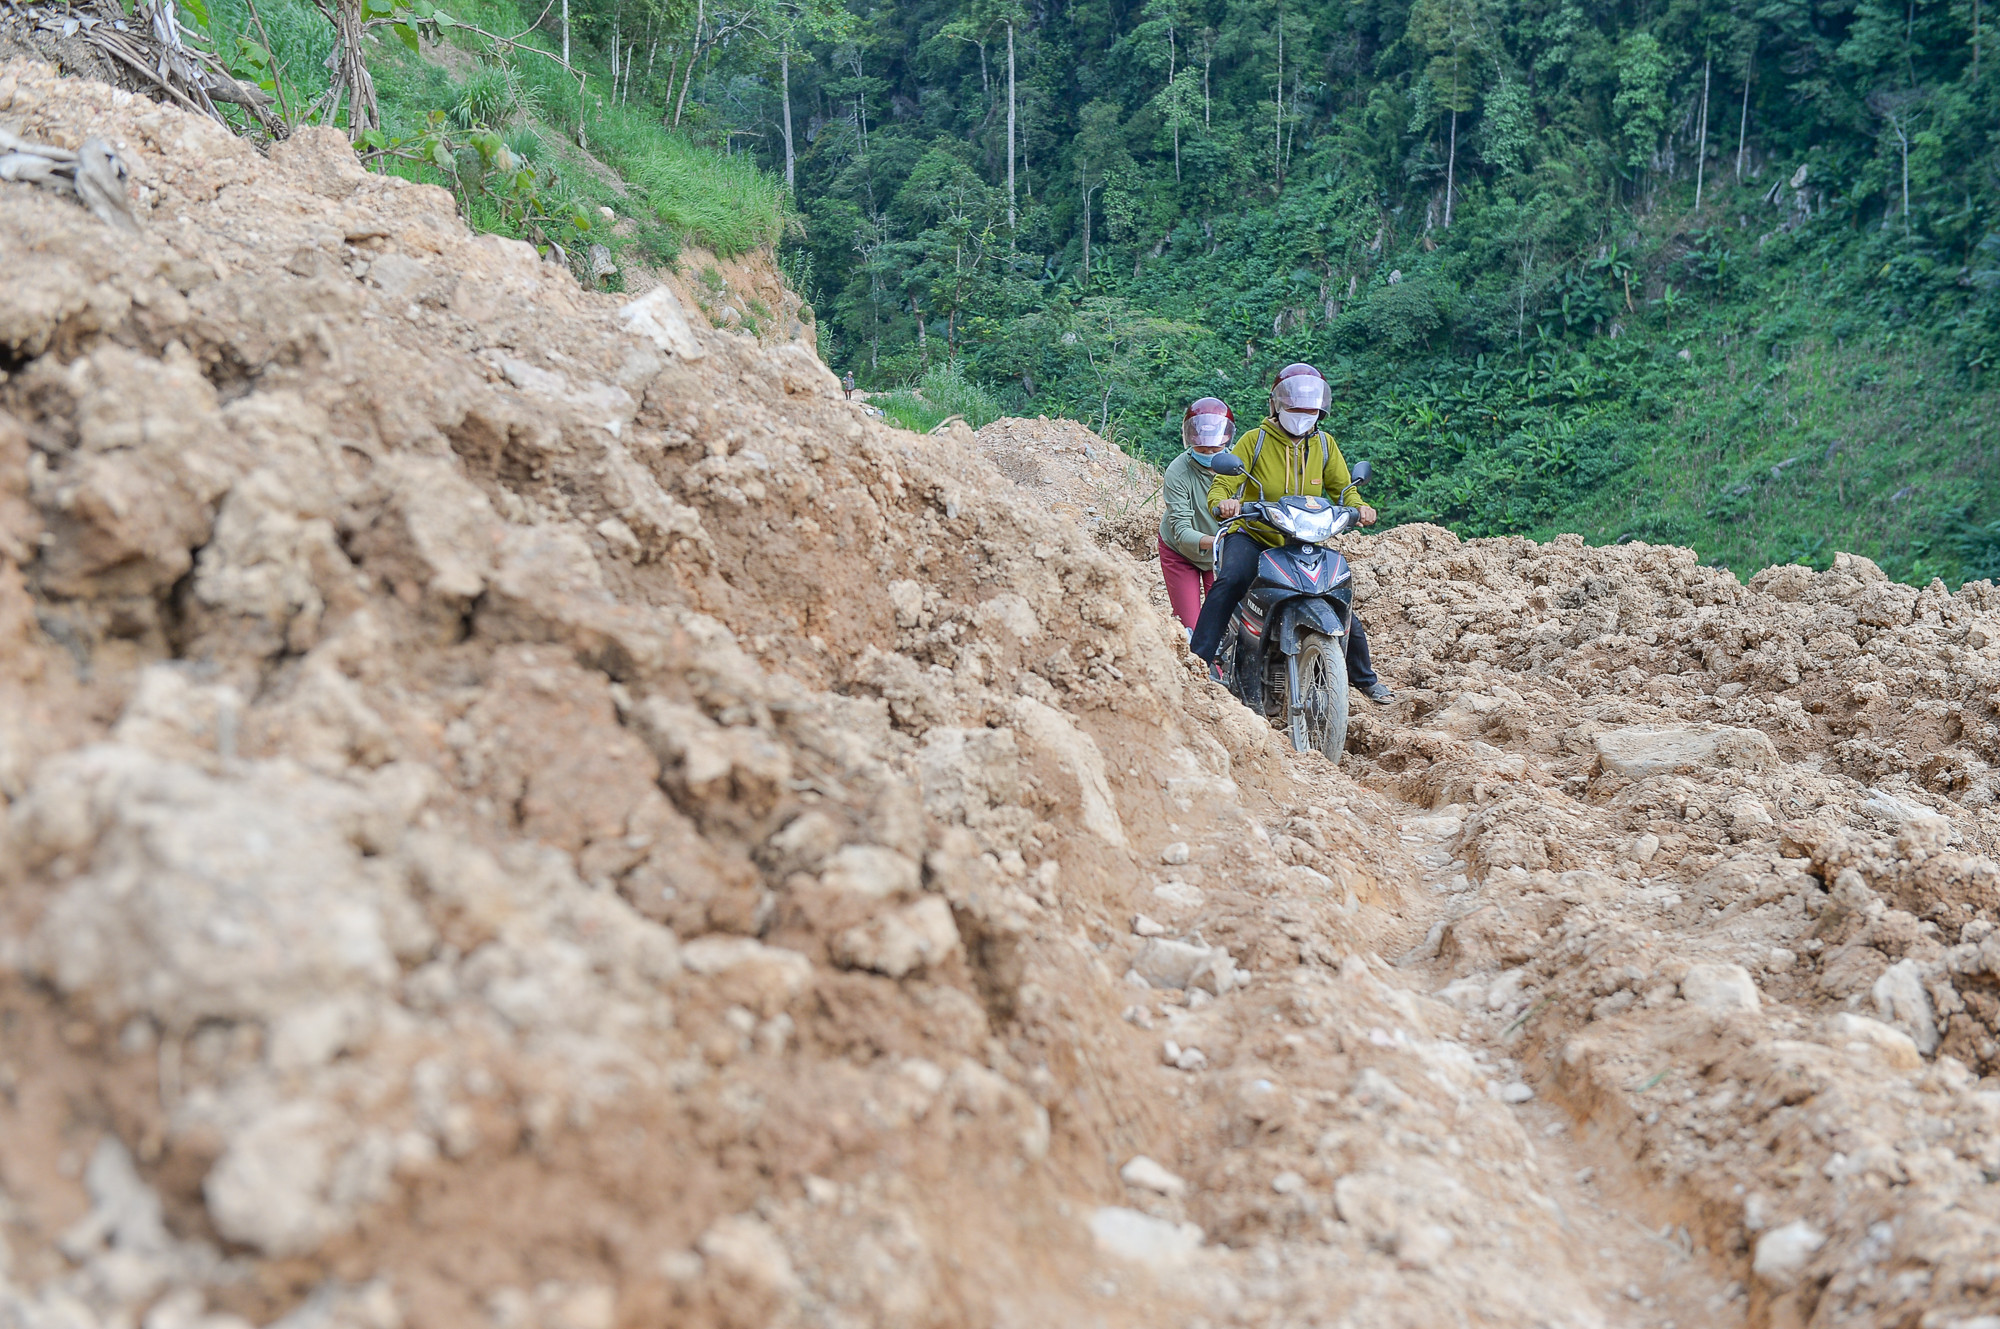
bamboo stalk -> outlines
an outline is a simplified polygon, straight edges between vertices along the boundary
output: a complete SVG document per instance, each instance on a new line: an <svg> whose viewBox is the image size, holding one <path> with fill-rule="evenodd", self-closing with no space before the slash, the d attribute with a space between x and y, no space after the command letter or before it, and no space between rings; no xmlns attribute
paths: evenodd
<svg viewBox="0 0 2000 1329"><path fill-rule="evenodd" d="M277 61L276 52L254 0L246 0L248 10L263 40L267 57L272 61L272 78L281 116L288 126L293 121L284 89L284 66Z"/></svg>
<svg viewBox="0 0 2000 1329"><path fill-rule="evenodd" d="M98 39L95 44L161 89L184 108L197 114L202 114L202 108L185 94L165 79L157 72L119 47Z"/></svg>

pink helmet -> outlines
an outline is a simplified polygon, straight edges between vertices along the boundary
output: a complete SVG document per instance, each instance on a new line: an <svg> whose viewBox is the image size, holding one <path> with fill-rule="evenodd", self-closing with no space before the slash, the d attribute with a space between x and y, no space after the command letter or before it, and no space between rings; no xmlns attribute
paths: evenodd
<svg viewBox="0 0 2000 1329"><path fill-rule="evenodd" d="M1312 431L1330 408L1330 390L1319 370L1307 364L1293 363L1280 370L1273 384L1271 396L1271 412L1286 432L1295 437L1304 437Z"/></svg>
<svg viewBox="0 0 2000 1329"><path fill-rule="evenodd" d="M1215 397L1204 397L1192 403L1184 413L1182 429L1183 442L1185 447L1227 447L1232 440L1234 420L1233 413L1225 403Z"/></svg>

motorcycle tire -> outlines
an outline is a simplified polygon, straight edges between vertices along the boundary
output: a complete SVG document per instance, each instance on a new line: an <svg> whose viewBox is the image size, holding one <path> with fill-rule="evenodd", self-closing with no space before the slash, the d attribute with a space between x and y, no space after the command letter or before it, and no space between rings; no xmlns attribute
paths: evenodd
<svg viewBox="0 0 2000 1329"><path fill-rule="evenodd" d="M1289 668L1280 694L1284 700L1278 726L1287 733L1296 751L1315 748L1337 763L1343 750L1348 723L1350 694L1344 652L1340 641L1317 633L1305 633L1300 636L1295 689L1291 683L1292 674Z"/></svg>

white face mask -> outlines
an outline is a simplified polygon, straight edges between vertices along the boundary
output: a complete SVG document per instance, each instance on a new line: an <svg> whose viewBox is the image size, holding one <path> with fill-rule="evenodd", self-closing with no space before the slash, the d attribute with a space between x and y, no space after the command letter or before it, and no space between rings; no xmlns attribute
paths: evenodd
<svg viewBox="0 0 2000 1329"><path fill-rule="evenodd" d="M1279 411L1278 420L1281 426L1287 433L1296 438L1303 438L1312 433L1318 424L1318 411L1308 410L1304 411Z"/></svg>

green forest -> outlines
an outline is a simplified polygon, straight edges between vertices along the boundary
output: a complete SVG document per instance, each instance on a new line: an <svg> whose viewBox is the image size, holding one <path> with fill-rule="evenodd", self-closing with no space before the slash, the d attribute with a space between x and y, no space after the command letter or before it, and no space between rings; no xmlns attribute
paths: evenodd
<svg viewBox="0 0 2000 1329"><path fill-rule="evenodd" d="M532 14L499 0L330 0L373 15L381 115L361 141L388 169L451 174L476 222L584 252L599 239L665 263L688 241L728 251L777 241L785 271L815 309L822 356L865 386L982 418L1002 412L1072 416L1155 461L1173 453L1185 402L1216 394L1253 421L1277 366L1307 359L1335 384L1332 428L1350 458L1372 460L1385 519L1437 521L1461 532L1682 543L1741 573L1854 549L1908 581L2000 576L2000 469L1989 375L2000 359L2000 58L1981 0L720 0L556 0ZM271 37L246 0L215 0L218 38L296 72L300 100L324 87L331 30L305 0L263 0L261 18L296 30ZM637 185L611 200L582 163L589 156ZM591 237L598 204L638 222Z"/></svg>

